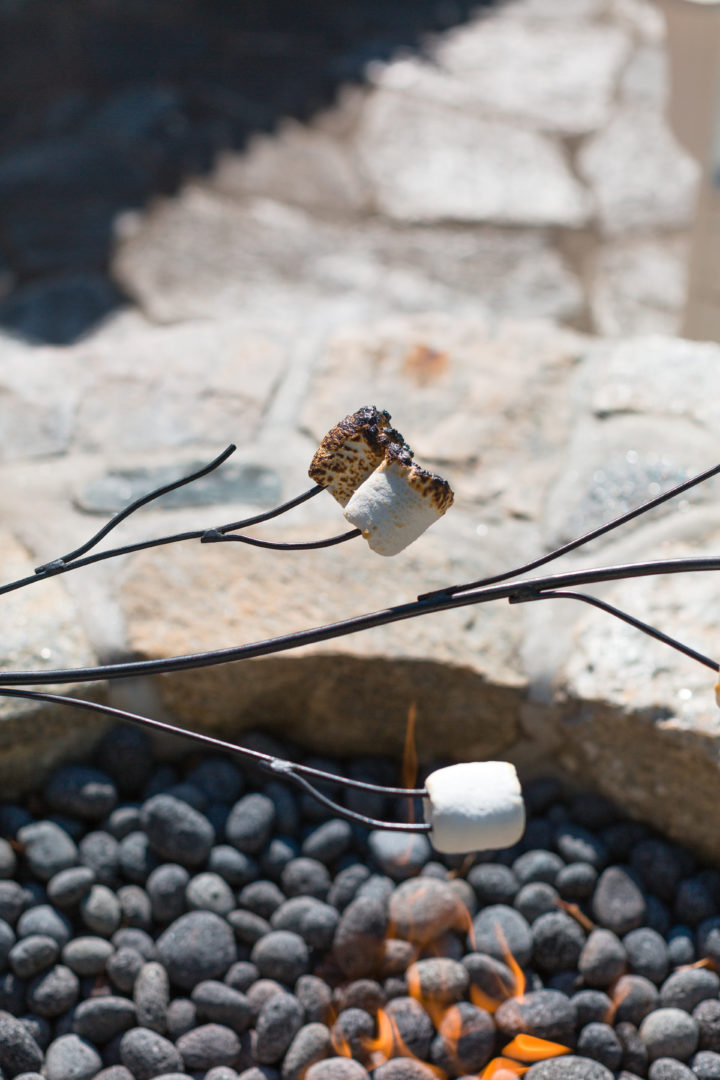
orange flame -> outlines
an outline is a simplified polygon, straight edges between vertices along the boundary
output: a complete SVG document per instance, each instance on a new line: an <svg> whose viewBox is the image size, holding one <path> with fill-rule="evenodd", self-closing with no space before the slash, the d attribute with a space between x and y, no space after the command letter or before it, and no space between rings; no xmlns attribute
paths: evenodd
<svg viewBox="0 0 720 1080"><path fill-rule="evenodd" d="M403 1040L396 1023L391 1015L382 1009L378 1009L377 1020L378 1035L374 1038L363 1039L363 1049L370 1055L368 1069L377 1067L393 1057L404 1057L419 1061L439 1080L447 1080L445 1072L438 1067L421 1060L407 1047Z"/></svg>
<svg viewBox="0 0 720 1080"><path fill-rule="evenodd" d="M331 1037L331 1044L337 1056L351 1058L352 1056L352 1050L349 1042L343 1033L334 1026L330 1031Z"/></svg>
<svg viewBox="0 0 720 1080"><path fill-rule="evenodd" d="M520 1000L524 997L526 988L526 980L524 972L518 963L508 944L501 926L497 923L496 930L502 949L505 962L512 972L514 980L514 991L512 995L514 999Z"/></svg>
<svg viewBox="0 0 720 1080"><path fill-rule="evenodd" d="M559 897L555 901L556 905L566 912L573 918L589 933L596 929L596 925L581 909L576 903L569 902Z"/></svg>
<svg viewBox="0 0 720 1080"><path fill-rule="evenodd" d="M527 1065L523 1065L511 1059L503 1057L497 1057L490 1061L489 1063L479 1075L479 1080L515 1080L525 1072L530 1067Z"/></svg>
<svg viewBox="0 0 720 1080"><path fill-rule="evenodd" d="M417 716L417 704L413 702L409 705L403 756L402 773L402 786L409 789L414 788L418 772L418 762L415 737L415 732Z"/></svg>
<svg viewBox="0 0 720 1080"><path fill-rule="evenodd" d="M502 1053L525 1063L532 1063L569 1053L569 1048L558 1043L527 1034L519 1034L507 1045L503 1049Z"/></svg>
<svg viewBox="0 0 720 1080"><path fill-rule="evenodd" d="M618 1007L632 991L632 984L626 981L621 985L623 977L619 976L608 991L611 1001L605 1014L605 1022L611 1025L614 1023Z"/></svg>

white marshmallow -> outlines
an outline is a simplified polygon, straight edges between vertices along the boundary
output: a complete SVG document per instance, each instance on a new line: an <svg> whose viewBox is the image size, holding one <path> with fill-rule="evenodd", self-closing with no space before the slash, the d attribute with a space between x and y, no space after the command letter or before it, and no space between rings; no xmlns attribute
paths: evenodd
<svg viewBox="0 0 720 1080"><path fill-rule="evenodd" d="M448 854L457 854L509 847L520 839L525 828L525 809L518 777L514 766L510 762L487 761L456 764L433 772L427 779L425 785L428 794L424 801L424 819L433 827L429 838L437 851Z"/></svg>
<svg viewBox="0 0 720 1080"><path fill-rule="evenodd" d="M361 531L372 550L383 556L392 556L403 550L444 514L453 501L453 493L445 480L421 469L406 453L394 454L388 450L384 461L357 489L347 503L344 515L348 521Z"/></svg>

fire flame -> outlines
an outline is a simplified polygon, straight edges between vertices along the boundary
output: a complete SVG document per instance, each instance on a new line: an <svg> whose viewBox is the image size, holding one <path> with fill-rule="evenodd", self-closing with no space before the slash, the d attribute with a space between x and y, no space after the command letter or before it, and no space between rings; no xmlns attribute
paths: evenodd
<svg viewBox="0 0 720 1080"><path fill-rule="evenodd" d="M477 1076L477 1080L516 1080L524 1074L531 1063L568 1053L569 1047L527 1034L520 1034L504 1047L501 1055L491 1060ZM433 990L423 989L420 973L411 965L407 972L408 994L423 1007L451 1053L457 1052L463 1033L463 1015L446 987L439 986ZM393 1058L404 1057L420 1062L439 1080L448 1080L448 1075L444 1069L419 1059L406 1044L392 1015L381 1007L376 1016L376 1036L361 1038L365 1066L370 1070ZM522 1000L526 991L526 977L510 948L500 925L496 929L504 960L512 975L512 987L497 975L497 995L491 995L476 986L470 985L469 996L474 1005L492 1014L508 998ZM418 771L418 761L415 742L417 707L414 702L409 706L402 767L402 785L409 789L415 785ZM454 929L466 931L472 947L477 951L471 914L458 899L458 924ZM342 1057L353 1057L352 1046L343 1033L336 1028L332 1034L332 1044L336 1054ZM442 956L442 937L434 941L426 942L424 955L433 950ZM395 937L396 928L390 925L387 936ZM409 800L411 819L414 811L413 800Z"/></svg>
<svg viewBox="0 0 720 1080"><path fill-rule="evenodd" d="M525 1072L530 1067L527 1065L523 1065L512 1059L503 1057L497 1057L492 1060L479 1075L479 1080L515 1080Z"/></svg>
<svg viewBox="0 0 720 1080"><path fill-rule="evenodd" d="M409 705L403 756L402 773L402 786L409 789L415 786L418 773L418 760L416 747L415 734L417 715L417 704L413 702ZM413 808L411 799L411 813Z"/></svg>
<svg viewBox="0 0 720 1080"><path fill-rule="evenodd" d="M423 1061L414 1054L404 1042L395 1021L391 1015L382 1008L377 1013L377 1036L373 1038L362 1039L363 1050L369 1055L369 1068L374 1068L395 1057L405 1057L420 1062L433 1073L437 1080L447 1080L445 1072L438 1067Z"/></svg>
<svg viewBox="0 0 720 1080"><path fill-rule="evenodd" d="M503 1049L503 1054L528 1064L569 1053L569 1048L561 1044L527 1034L519 1034L507 1045Z"/></svg>

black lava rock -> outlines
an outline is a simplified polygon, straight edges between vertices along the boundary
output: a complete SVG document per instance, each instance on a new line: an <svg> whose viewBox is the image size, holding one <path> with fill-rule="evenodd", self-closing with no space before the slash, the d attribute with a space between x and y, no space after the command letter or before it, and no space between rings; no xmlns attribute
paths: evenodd
<svg viewBox="0 0 720 1080"><path fill-rule="evenodd" d="M660 988L659 1003L661 1007L681 1008L690 1013L702 1001L706 999L717 998L720 990L720 977L712 970L700 968L689 968L674 972L665 980Z"/></svg>
<svg viewBox="0 0 720 1080"><path fill-rule="evenodd" d="M333 1054L332 1044L329 1029L324 1023L310 1022L301 1027L294 1037L288 1048L283 1061L282 1070L283 1080L303 1080L309 1067L314 1063L329 1057Z"/></svg>
<svg viewBox="0 0 720 1080"><path fill-rule="evenodd" d="M186 803L170 795L159 794L143 803L141 814L142 825L154 852L163 859L189 867L201 866L206 862L215 838L213 827L205 816Z"/></svg>
<svg viewBox="0 0 720 1080"><path fill-rule="evenodd" d="M606 846L598 836L582 826L571 822L566 822L556 828L554 839L555 847L566 863L582 863L589 864L597 870L601 869L608 863L608 852Z"/></svg>
<svg viewBox="0 0 720 1080"><path fill-rule="evenodd" d="M162 1073L182 1073L184 1069L180 1050L167 1039L156 1032L146 1028L137 1027L123 1034L120 1044L120 1058L122 1063L132 1074L136 1080L149 1080Z"/></svg>
<svg viewBox="0 0 720 1080"><path fill-rule="evenodd" d="M173 984L183 989L190 990L198 983L206 979L221 978L236 958L236 948L232 930L226 921L212 912L196 911L182 916L171 924L157 940L158 954Z"/></svg>
<svg viewBox="0 0 720 1080"><path fill-rule="evenodd" d="M450 1075L459 1075L463 1073L479 1074L492 1055L495 1038L495 1026L490 1016L484 1009L480 1009L467 1002L462 1001L445 1012L440 1021L437 1033L431 1045L431 1061Z"/></svg>
<svg viewBox="0 0 720 1080"><path fill-rule="evenodd" d="M619 1023L624 1021L639 1025L646 1015L657 1007L658 997L658 991L654 983L643 976L633 975L624 975L619 978L612 989L616 1002L616 1009L615 1018Z"/></svg>
<svg viewBox="0 0 720 1080"><path fill-rule="evenodd" d="M495 1014L495 1021L502 1034L510 1039L524 1032L545 1039L566 1044L573 1042L576 1024L575 1008L571 1000L559 991L542 989L528 992L521 999L513 998L501 1003Z"/></svg>
<svg viewBox="0 0 720 1080"><path fill-rule="evenodd" d="M138 973L133 988L133 999L137 1015L137 1024L162 1034L167 1030L167 1011L170 999L170 988L168 974L163 965L155 961L147 961Z"/></svg>
<svg viewBox="0 0 720 1080"><path fill-rule="evenodd" d="M75 1033L97 1045L101 1046L136 1025L136 1012L133 1002L124 997L109 994L81 1001L76 1007L73 1014L73 1027Z"/></svg>
<svg viewBox="0 0 720 1080"><path fill-rule="evenodd" d="M647 1049L650 1062L662 1057L674 1057L684 1062L696 1051L699 1035L698 1026L693 1017L683 1010L675 1008L662 1008L653 1011L646 1016L639 1028L639 1034Z"/></svg>
<svg viewBox="0 0 720 1080"><path fill-rule="evenodd" d="M46 1052L44 1072L47 1080L92 1080L97 1074L102 1065L102 1059L93 1045L74 1033L68 1033L57 1038L49 1045Z"/></svg>
<svg viewBox="0 0 720 1080"><path fill-rule="evenodd" d="M10 951L7 958L10 965L15 974L22 978L31 978L54 964L58 957L60 948L56 940L46 935L30 935L17 942Z"/></svg>
<svg viewBox="0 0 720 1080"><path fill-rule="evenodd" d="M640 927L625 935L623 942L630 968L633 973L644 976L659 985L667 974L669 963L667 945L663 937L656 931L647 927Z"/></svg>
<svg viewBox="0 0 720 1080"><path fill-rule="evenodd" d="M555 884L557 891L562 898L571 901L581 901L589 899L592 895L598 879L598 870L588 862L572 862L562 868L558 873Z"/></svg>
<svg viewBox="0 0 720 1080"><path fill-rule="evenodd" d="M704 1050L700 1050L693 1055L689 1062L690 1067L695 1076L700 1080L720 1080L720 1054L712 1051Z"/></svg>
<svg viewBox="0 0 720 1080"><path fill-rule="evenodd" d="M321 900L325 900L328 894L331 882L330 875L325 865L317 860L301 856L290 861L283 870L281 877L281 885L286 897L298 896L302 895L315 897Z"/></svg>
<svg viewBox="0 0 720 1080"><path fill-rule="evenodd" d="M306 943L300 935L287 930L273 930L257 942L253 948L250 959L257 967L262 977L276 980L287 985L292 985L301 975L309 973L310 957Z"/></svg>
<svg viewBox="0 0 720 1080"><path fill-rule="evenodd" d="M603 1065L588 1058L572 1055L567 1055L561 1057L551 1058L533 1065L528 1070L524 1075L525 1080L613 1080L613 1073Z"/></svg>
<svg viewBox="0 0 720 1080"><path fill-rule="evenodd" d="M627 870L619 866L612 866L604 870L599 879L592 899L592 909L594 917L599 924L621 936L641 925L646 915L646 900L635 880Z"/></svg>
<svg viewBox="0 0 720 1080"><path fill-rule="evenodd" d="M394 881L399 882L417 875L432 855L432 849L428 840L423 834L405 834L387 830L373 830L368 837L368 845L371 856L379 868Z"/></svg>
<svg viewBox="0 0 720 1080"><path fill-rule="evenodd" d="M186 888L186 900L189 910L209 910L221 915L226 915L235 908L235 896L226 881L217 874L208 871L196 875L190 879Z"/></svg>
<svg viewBox="0 0 720 1080"><path fill-rule="evenodd" d="M528 922L532 923L542 915L558 912L558 904L559 894L555 887L544 882L531 882L519 889L514 899L513 905L523 916Z"/></svg>
<svg viewBox="0 0 720 1080"><path fill-rule="evenodd" d="M351 902L341 916L333 942L333 956L346 978L354 979L373 975L380 965L383 956L387 919L383 905L373 900L361 897Z"/></svg>
<svg viewBox="0 0 720 1080"><path fill-rule="evenodd" d="M324 822L311 831L305 838L301 846L302 855L317 860L326 864L333 864L344 854L351 844L353 835L351 825L345 819L335 818Z"/></svg>
<svg viewBox="0 0 720 1080"><path fill-rule="evenodd" d="M326 1023L331 1013L332 1005L332 993L327 983L316 975L303 975L298 979L294 989L295 994L301 1004L307 1022L317 1022Z"/></svg>
<svg viewBox="0 0 720 1080"><path fill-rule="evenodd" d="M297 998L292 994L282 992L273 995L267 999L258 1016L256 1028L255 1058L261 1064L273 1064L281 1060L287 1049L304 1022L303 1010Z"/></svg>
<svg viewBox="0 0 720 1080"><path fill-rule="evenodd" d="M433 1033L432 1021L421 1004L412 997L404 996L399 996L388 1002L386 1010L393 1023L395 1031L404 1045L413 1054L424 1061L428 1059ZM400 1054L404 1052L398 1044L395 1048L395 1054Z"/></svg>
<svg viewBox="0 0 720 1080"><path fill-rule="evenodd" d="M243 1055L242 1043L236 1032L223 1025L211 1023L196 1028L180 1036L177 1041L177 1048L181 1055L186 1069L192 1072L199 1072L222 1066L234 1066L239 1064Z"/></svg>
<svg viewBox="0 0 720 1080"><path fill-rule="evenodd" d="M532 925L533 953L533 961L543 971L551 973L575 968L586 940L585 933L577 921L563 911L555 911L539 916Z"/></svg>
<svg viewBox="0 0 720 1080"><path fill-rule="evenodd" d="M355 896L360 885L370 877L370 870L361 863L356 863L338 872L328 893L327 901L339 911L343 911Z"/></svg>
<svg viewBox="0 0 720 1080"><path fill-rule="evenodd" d="M513 862L513 870L521 884L542 881L554 885L559 872L565 864L562 858L555 853L542 849L526 851Z"/></svg>
<svg viewBox="0 0 720 1080"><path fill-rule="evenodd" d="M607 987L625 971L627 964L627 958L623 945L616 935L610 930L600 928L590 932L579 958L578 967L588 986L599 988Z"/></svg>
<svg viewBox="0 0 720 1080"><path fill-rule="evenodd" d="M263 937L270 932L272 928L269 922L253 912L240 909L228 913L227 920L232 927L237 940L247 945L252 946Z"/></svg>
<svg viewBox="0 0 720 1080"><path fill-rule="evenodd" d="M502 905L492 905L482 909L473 921L473 943L478 952L484 952L502 961L506 958L508 948L521 967L527 964L532 954L533 941L531 928L524 917L515 909Z"/></svg>
<svg viewBox="0 0 720 1080"><path fill-rule="evenodd" d="M619 1068L622 1060L623 1050L621 1043L616 1033L610 1024L602 1022L591 1022L583 1027L579 1032L576 1046L578 1053L597 1061L604 1065L613 1072Z"/></svg>
<svg viewBox="0 0 720 1080"><path fill-rule="evenodd" d="M227 841L242 852L252 855L261 851L268 841L272 831L275 819L275 805L269 797L260 793L253 793L245 796L235 803L227 819L225 830Z"/></svg>
<svg viewBox="0 0 720 1080"><path fill-rule="evenodd" d="M90 866L84 866L71 867L56 874L49 880L47 888L48 899L55 905L62 909L69 909L75 907L87 894L97 879L96 873Z"/></svg>
<svg viewBox="0 0 720 1080"><path fill-rule="evenodd" d="M687 1066L673 1058L659 1058L651 1063L648 1073L649 1080L696 1080L696 1074Z"/></svg>
<svg viewBox="0 0 720 1080"><path fill-rule="evenodd" d="M270 881L257 880L244 887L238 895L238 903L241 908L245 908L268 921L274 912L285 900L286 896L274 882Z"/></svg>
<svg viewBox="0 0 720 1080"><path fill-rule="evenodd" d="M191 998L197 1010L197 1015L200 1020L221 1024L231 1028L238 1034L243 1032L250 1024L252 1011L249 1001L244 994L224 983L214 980L207 980L197 985L192 991Z"/></svg>
<svg viewBox="0 0 720 1080"><path fill-rule="evenodd" d="M105 773L89 766L69 765L57 769L48 779L45 786L45 796L49 805L54 811L87 820L98 820L107 816L115 807L118 797L118 793L112 778Z"/></svg>
<svg viewBox="0 0 720 1080"><path fill-rule="evenodd" d="M29 985L27 996L27 1003L30 1010L45 1018L55 1018L66 1012L75 1005L79 995L79 982L77 976L65 965L56 965L46 972L36 977Z"/></svg>
<svg viewBox="0 0 720 1080"><path fill-rule="evenodd" d="M271 926L277 930L289 930L301 936L310 948L327 949L331 946L340 918L338 911L330 905L310 896L292 897L277 908L271 918Z"/></svg>
<svg viewBox="0 0 720 1080"><path fill-rule="evenodd" d="M720 1053L720 1001L708 999L698 1004L693 1011L692 1015L698 1026L698 1046L700 1050L714 1051Z"/></svg>
<svg viewBox="0 0 720 1080"><path fill-rule="evenodd" d="M258 877L258 866L254 859L230 845L223 844L213 846L208 859L208 869L219 875L234 889L240 889Z"/></svg>
<svg viewBox="0 0 720 1080"><path fill-rule="evenodd" d="M13 1077L24 1072L40 1071L43 1064L43 1053L35 1040L21 1021L9 1015L2 1013L0 1017L0 1067L8 1076Z"/></svg>
<svg viewBox="0 0 720 1080"><path fill-rule="evenodd" d="M610 997L602 991L597 989L582 989L572 995L571 999L576 1011L577 1023L579 1029L590 1023L597 1022L604 1022L614 1015L614 1006Z"/></svg>
<svg viewBox="0 0 720 1080"><path fill-rule="evenodd" d="M32 873L39 881L49 881L55 874L76 864L78 860L78 851L75 843L65 830L51 821L40 821L25 826L18 831L18 841L22 846L24 856Z"/></svg>
<svg viewBox="0 0 720 1080"><path fill-rule="evenodd" d="M520 883L516 875L511 868L501 863L481 863L472 867L468 873L467 880L474 889L479 904L483 905L500 904L512 904L520 888Z"/></svg>

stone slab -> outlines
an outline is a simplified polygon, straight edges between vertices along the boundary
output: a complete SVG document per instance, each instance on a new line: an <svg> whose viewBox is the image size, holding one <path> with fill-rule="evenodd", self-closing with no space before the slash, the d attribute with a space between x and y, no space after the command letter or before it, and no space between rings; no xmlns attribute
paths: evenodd
<svg viewBox="0 0 720 1080"><path fill-rule="evenodd" d="M202 186L191 185L173 202L160 203L134 228L126 221L115 260L115 271L127 292L137 299L150 318L162 322L204 318L227 319L243 314L251 326L270 327L275 338L285 331L289 341L331 331L335 326L398 312L441 310L461 312L484 311L518 317L578 318L584 300L579 281L552 245L551 237L544 230L503 230L485 226L397 227L377 219L365 219L361 229L313 216L300 209L265 199L248 198L230 203ZM228 164L219 177L232 170Z"/></svg>
<svg viewBox="0 0 720 1080"><path fill-rule="evenodd" d="M287 364L286 354L268 332L258 333L239 320L175 327L153 327L135 316L123 330L123 320L114 321L107 331L69 349L48 346L36 349L0 336L0 388L7 418L0 431L0 459L11 460L78 451L101 453L111 445L115 454L182 446L196 442L207 442L209 431L222 443L251 441Z"/></svg>
<svg viewBox="0 0 720 1080"><path fill-rule="evenodd" d="M692 219L699 178L698 164L682 149L671 133L663 117L653 108L639 106L619 111L605 129L592 137L582 146L578 156L578 171L592 191L596 200L601 227L607 233L618 234L630 229L643 230L686 227Z"/></svg>
<svg viewBox="0 0 720 1080"><path fill-rule="evenodd" d="M671 334L679 332L688 286L688 244L685 235L673 235L660 238L632 239L606 243L597 251L591 300L594 323L599 333L609 336L656 333Z"/></svg>
<svg viewBox="0 0 720 1080"><path fill-rule="evenodd" d="M459 221L517 225L578 227L589 220L591 208L587 193L572 175L560 147L542 133L526 130L512 124L403 94L380 90L369 99L362 117L355 145L372 187L377 208L391 219L403 222L430 222Z"/></svg>
<svg viewBox="0 0 720 1080"><path fill-rule="evenodd" d="M59 581L49 580L2 596L2 620L0 632L0 667L7 672L89 666L97 663L97 657L86 635L78 609ZM0 697L0 772L3 798L36 785L53 766L73 755L85 755L106 729L108 722L102 717L64 706ZM27 552L5 529L0 534L0 560L3 584L32 574L35 563ZM37 688L52 693L102 701L104 693L102 684L75 684Z"/></svg>

